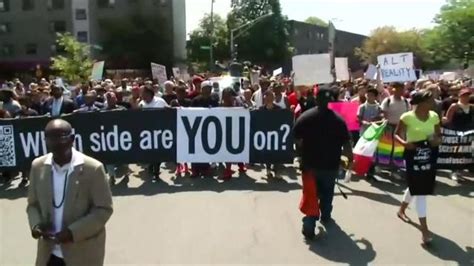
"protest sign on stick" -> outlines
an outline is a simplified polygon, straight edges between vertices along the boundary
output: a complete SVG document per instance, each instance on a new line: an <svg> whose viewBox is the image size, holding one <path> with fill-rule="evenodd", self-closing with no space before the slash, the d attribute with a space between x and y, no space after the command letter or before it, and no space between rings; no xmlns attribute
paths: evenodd
<svg viewBox="0 0 474 266"><path fill-rule="evenodd" d="M154 63L151 63L151 67L152 75L153 79L159 80L158 81L161 86L165 85L164 84L167 80L166 67L162 65Z"/></svg>
<svg viewBox="0 0 474 266"><path fill-rule="evenodd" d="M311 54L309 55L297 55L292 58L293 68L295 75L295 86L311 86L315 84L330 83L334 80L330 70L331 63L330 62L330 54Z"/></svg>
<svg viewBox="0 0 474 266"><path fill-rule="evenodd" d="M399 53L395 54L387 54L378 56L378 62L380 66L381 73L383 82L399 82L414 81L417 79L413 66L413 53Z"/></svg>
<svg viewBox="0 0 474 266"><path fill-rule="evenodd" d="M252 85L260 84L259 83L259 72L257 71L251 71L250 74L250 80Z"/></svg>
<svg viewBox="0 0 474 266"><path fill-rule="evenodd" d="M91 78L94 80L98 80L96 81L102 80L103 76L104 67L105 61L100 61L95 63L94 64L92 70Z"/></svg>
<svg viewBox="0 0 474 266"><path fill-rule="evenodd" d="M273 75L271 76L275 77L281 74L282 74L282 67L281 67L277 69L276 68L273 72Z"/></svg>
<svg viewBox="0 0 474 266"><path fill-rule="evenodd" d="M174 67L172 68L173 74L173 75L176 79L180 79L181 77L181 72L179 68L178 67Z"/></svg>
<svg viewBox="0 0 474 266"><path fill-rule="evenodd" d="M368 67L368 68L365 74L365 79L375 80L376 79L377 69L375 65L371 64Z"/></svg>
<svg viewBox="0 0 474 266"><path fill-rule="evenodd" d="M346 81L350 80L350 78L348 66L348 58L344 57L345 58L340 57L342 58L335 58L335 62L336 78L341 81Z"/></svg>

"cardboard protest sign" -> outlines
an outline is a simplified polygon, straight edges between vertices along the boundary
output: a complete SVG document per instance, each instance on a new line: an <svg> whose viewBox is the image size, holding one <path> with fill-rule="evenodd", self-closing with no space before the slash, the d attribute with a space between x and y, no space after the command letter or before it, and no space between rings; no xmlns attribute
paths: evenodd
<svg viewBox="0 0 474 266"><path fill-rule="evenodd" d="M181 72L179 68L177 67L173 67L172 70L173 71L173 75L174 77L179 79L180 77L181 79Z"/></svg>
<svg viewBox="0 0 474 266"><path fill-rule="evenodd" d="M400 53L396 54L387 54L378 56L378 65L379 63L383 82L399 82L414 81L417 79L416 76L413 63L413 53Z"/></svg>
<svg viewBox="0 0 474 266"><path fill-rule="evenodd" d="M104 67L105 63L105 61L100 61L95 63L94 62L92 70L91 79L99 81L100 80L102 80L103 76Z"/></svg>
<svg viewBox="0 0 474 266"><path fill-rule="evenodd" d="M271 76L275 77L281 74L282 74L282 67L279 68L273 71L273 75Z"/></svg>
<svg viewBox="0 0 474 266"><path fill-rule="evenodd" d="M357 114L359 106L359 104L355 102L333 102L329 104L328 108L339 114L345 121L349 130L352 131L356 131L360 129L360 125L357 118Z"/></svg>
<svg viewBox="0 0 474 266"><path fill-rule="evenodd" d="M257 71L251 71L250 74L250 80L252 85L260 84L259 83L259 72Z"/></svg>
<svg viewBox="0 0 474 266"><path fill-rule="evenodd" d="M350 78L348 66L348 58L344 57L345 58L340 57L342 58L335 58L335 63L336 79L342 81L346 81L350 80Z"/></svg>
<svg viewBox="0 0 474 266"><path fill-rule="evenodd" d="M454 72L445 72L441 75L440 75L439 79L441 80L450 81L454 81L456 78L456 73Z"/></svg>
<svg viewBox="0 0 474 266"><path fill-rule="evenodd" d="M333 78L330 68L331 68L330 55L328 54L311 54L309 55L297 55L292 58L293 68L295 75L295 86L311 86L316 84L329 83L333 82Z"/></svg>
<svg viewBox="0 0 474 266"><path fill-rule="evenodd" d="M166 81L168 80L166 72L166 67L162 65L154 63L151 63L151 67L152 75L153 79L159 80L158 81L161 86L163 86Z"/></svg>
<svg viewBox="0 0 474 266"><path fill-rule="evenodd" d="M371 64L368 67L368 68L365 74L365 79L375 80L376 78L377 73L377 69L375 65Z"/></svg>

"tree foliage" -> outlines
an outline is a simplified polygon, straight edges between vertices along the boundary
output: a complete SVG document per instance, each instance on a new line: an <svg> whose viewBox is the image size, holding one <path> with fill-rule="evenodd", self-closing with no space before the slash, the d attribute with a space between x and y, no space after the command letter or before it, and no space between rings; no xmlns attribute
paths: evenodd
<svg viewBox="0 0 474 266"><path fill-rule="evenodd" d="M282 14L279 0L241 0L232 3L232 10L228 17L228 25L229 29L234 29L260 17L270 13L274 13L269 17L264 19L253 25L249 29L234 41L237 45L238 59L242 61L247 60L258 63L265 64L279 64L291 56L291 51L288 38L287 19ZM236 36L240 31L235 32Z"/></svg>
<svg viewBox="0 0 474 266"><path fill-rule="evenodd" d="M103 32L105 37L100 41L103 48L103 55L109 67L145 68L149 68L150 62L154 62L169 66L173 63L172 33L169 29L166 20L158 15L150 16L135 13L127 18L122 17L103 19L99 21L99 27Z"/></svg>
<svg viewBox="0 0 474 266"><path fill-rule="evenodd" d="M311 16L307 18L304 22L314 25L321 26L325 27L328 26L328 22L325 21L319 18L314 16Z"/></svg>
<svg viewBox="0 0 474 266"><path fill-rule="evenodd" d="M474 1L470 0L449 0L447 4L442 7L439 14L434 18L437 25L427 36L427 48L435 55L447 58L451 58L463 60L474 60Z"/></svg>
<svg viewBox="0 0 474 266"><path fill-rule="evenodd" d="M402 31L398 31L393 27L387 27L376 28L371 34L369 39L365 40L361 48L356 48L355 52L357 56L368 63L377 64L377 56L384 54L407 52L413 52L414 56L414 61L415 67L425 69L440 63L432 55L426 47L425 42L427 34L431 34L429 31L412 29L413 30Z"/></svg>
<svg viewBox="0 0 474 266"><path fill-rule="evenodd" d="M213 38L213 48L215 60L224 61L222 60L230 59L229 36L226 20L218 15L214 15L213 20L214 28L213 32L210 14L205 14L202 20L201 20L198 28L190 33L190 39L187 47L189 52L188 57L192 62L208 62L210 50L206 49L200 49L203 47L210 47L211 34L214 33Z"/></svg>
<svg viewBox="0 0 474 266"><path fill-rule="evenodd" d="M70 82L73 82L83 80L87 80L91 74L93 63L90 57L90 47L83 43L78 42L70 33L63 33L65 34L58 33L56 42L64 53L51 58L52 62L52 69L58 73L58 75Z"/></svg>

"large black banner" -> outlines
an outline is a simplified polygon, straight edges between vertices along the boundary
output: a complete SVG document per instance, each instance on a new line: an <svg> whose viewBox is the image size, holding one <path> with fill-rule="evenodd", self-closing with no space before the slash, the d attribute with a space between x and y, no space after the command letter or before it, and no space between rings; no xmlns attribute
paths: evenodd
<svg viewBox="0 0 474 266"><path fill-rule="evenodd" d="M458 131L442 128L442 143L439 148L438 162L438 169L474 169L473 151L474 130L464 131Z"/></svg>
<svg viewBox="0 0 474 266"><path fill-rule="evenodd" d="M116 164L162 162L242 162L265 163L288 163L293 161L293 139L291 133L293 118L291 112L283 110L267 111L251 111L240 108L216 108L212 109L185 108L175 109L128 111L118 111L75 114L61 117L71 123L76 136L75 148L105 163ZM44 138L44 129L50 117L36 117L32 118L0 120L0 170L27 169L35 158L48 152Z"/></svg>

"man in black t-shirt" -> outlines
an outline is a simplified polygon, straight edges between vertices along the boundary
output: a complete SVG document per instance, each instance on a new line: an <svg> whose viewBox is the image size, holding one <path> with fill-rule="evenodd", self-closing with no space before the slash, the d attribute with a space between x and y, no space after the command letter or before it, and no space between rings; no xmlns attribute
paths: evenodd
<svg viewBox="0 0 474 266"><path fill-rule="evenodd" d="M302 202L301 210L306 215L303 219L303 228L302 232L307 239L311 239L315 236L314 231L316 222L320 217L322 222L331 222L332 203L334 192L335 181L338 175L341 162L341 154L347 156L349 162L352 162L352 152L351 137L345 122L338 114L328 108L328 103L334 99L332 90L326 88L321 88L318 93L316 99L317 107L311 109L302 114L296 122L293 131L296 144L301 148L302 161L301 165L303 178L316 178L317 195L319 198L320 216L318 210L312 210L304 209L305 202ZM303 195L303 199L318 200L316 195ZM317 202L310 202L310 206L318 206ZM303 185L303 194L308 191ZM308 184L315 184L312 179Z"/></svg>

